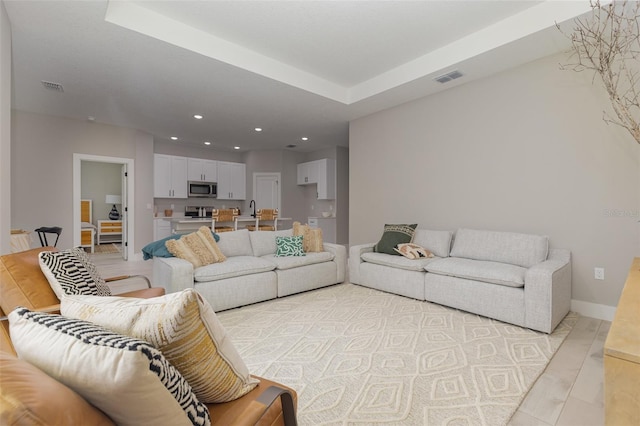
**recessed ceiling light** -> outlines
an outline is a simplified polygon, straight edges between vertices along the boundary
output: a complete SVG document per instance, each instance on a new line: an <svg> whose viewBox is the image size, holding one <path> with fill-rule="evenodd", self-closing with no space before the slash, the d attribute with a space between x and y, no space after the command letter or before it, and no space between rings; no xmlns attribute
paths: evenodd
<svg viewBox="0 0 640 426"><path fill-rule="evenodd" d="M90 122L95 122L95 117L93 116L88 116L87 119Z"/></svg>
<svg viewBox="0 0 640 426"><path fill-rule="evenodd" d="M171 136L170 139L175 141L178 140L178 137L174 136Z"/></svg>
<svg viewBox="0 0 640 426"><path fill-rule="evenodd" d="M263 129L259 127L255 127L257 128L253 129L257 132L261 132Z"/></svg>
<svg viewBox="0 0 640 426"><path fill-rule="evenodd" d="M204 144L207 145L211 145L211 142L209 141L205 141Z"/></svg>
<svg viewBox="0 0 640 426"><path fill-rule="evenodd" d="M199 119L203 119L203 116L199 114L195 114L193 117L196 119L201 120Z"/></svg>
<svg viewBox="0 0 640 426"><path fill-rule="evenodd" d="M302 137L301 140L304 141L308 141L308 137Z"/></svg>
<svg viewBox="0 0 640 426"><path fill-rule="evenodd" d="M236 150L239 150L241 148L238 146L234 146L235 151Z"/></svg>

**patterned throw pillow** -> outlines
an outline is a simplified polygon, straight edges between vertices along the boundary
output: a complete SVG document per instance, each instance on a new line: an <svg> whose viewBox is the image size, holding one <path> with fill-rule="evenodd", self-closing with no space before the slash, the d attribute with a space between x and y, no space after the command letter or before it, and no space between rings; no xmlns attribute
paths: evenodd
<svg viewBox="0 0 640 426"><path fill-rule="evenodd" d="M393 249L398 253L409 259L431 258L434 257L434 254L428 250L416 244L410 243L402 243L397 246L398 247Z"/></svg>
<svg viewBox="0 0 640 426"><path fill-rule="evenodd" d="M66 295L78 294L91 295L99 295L98 286L92 273L86 268L84 263L79 258L77 253L73 253L68 250L56 252L50 251L44 251L39 253L39 263L42 271L49 282L52 289L58 298L61 299ZM105 293L104 289L101 289L100 293Z"/></svg>
<svg viewBox="0 0 640 426"><path fill-rule="evenodd" d="M188 261L193 264L194 268L225 261L226 258L219 248L209 228L203 225L198 231L184 235L177 240L170 240L166 241L166 247L170 253L177 257L181 258Z"/></svg>
<svg viewBox="0 0 640 426"><path fill-rule="evenodd" d="M302 235L303 237L303 248L306 253L313 252L324 252L322 233L322 229L318 228L311 228L308 224L302 225L298 222L293 222L293 236Z"/></svg>
<svg viewBox="0 0 640 426"><path fill-rule="evenodd" d="M90 261L89 257L83 248L79 247L68 250L70 253L75 255L83 264L96 283L97 293L98 296L111 296L111 290L102 277L98 272L96 267L94 263Z"/></svg>
<svg viewBox="0 0 640 426"><path fill-rule="evenodd" d="M210 305L193 289L187 289L179 292L148 299L137 299L122 297L69 296L61 302L61 313L66 316L81 319L148 342L161 351L166 358L184 377L189 383L200 401L206 403L215 403L231 401L240 397L252 390L259 382L250 376L248 369L229 338Z"/></svg>
<svg viewBox="0 0 640 426"><path fill-rule="evenodd" d="M166 359L160 351L145 341L124 336L87 322L56 315L32 312L25 308L17 308L9 316L12 341L19 357L34 365L55 379L74 390L109 416L117 425L167 424L176 425L211 425L208 408L198 401L190 386L182 376Z"/></svg>
<svg viewBox="0 0 640 426"><path fill-rule="evenodd" d="M298 236L284 237L276 236L276 250L275 257L298 256L305 256L305 253L303 249L303 235Z"/></svg>
<svg viewBox="0 0 640 426"><path fill-rule="evenodd" d="M394 250L398 244L407 243L411 243L417 224L385 224L383 234L379 242L374 247L374 252L398 255L398 253Z"/></svg>

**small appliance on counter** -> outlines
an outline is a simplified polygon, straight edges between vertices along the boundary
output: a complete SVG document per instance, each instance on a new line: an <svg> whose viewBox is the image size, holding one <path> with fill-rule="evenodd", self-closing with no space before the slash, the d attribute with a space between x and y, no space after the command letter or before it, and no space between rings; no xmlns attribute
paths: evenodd
<svg viewBox="0 0 640 426"><path fill-rule="evenodd" d="M213 207L190 206L185 206L185 217L196 218L212 218L212 211Z"/></svg>

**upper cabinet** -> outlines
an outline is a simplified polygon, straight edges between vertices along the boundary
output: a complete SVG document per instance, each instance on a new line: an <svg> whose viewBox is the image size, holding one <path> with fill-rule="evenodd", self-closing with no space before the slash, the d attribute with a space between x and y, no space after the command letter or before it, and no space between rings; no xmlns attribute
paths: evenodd
<svg viewBox="0 0 640 426"><path fill-rule="evenodd" d="M213 160L200 159L196 158L188 158L188 180L191 181L217 182L217 161Z"/></svg>
<svg viewBox="0 0 640 426"><path fill-rule="evenodd" d="M225 162L219 161L217 163L218 182L217 190L218 194L217 198L225 200L242 200L246 199L246 165L242 163Z"/></svg>
<svg viewBox="0 0 640 426"><path fill-rule="evenodd" d="M298 185L317 184L317 198L320 200L331 200L335 199L336 189L336 175L335 160L331 159L323 159L299 164L298 165L297 179Z"/></svg>
<svg viewBox="0 0 640 426"><path fill-rule="evenodd" d="M154 154L154 198L187 198L187 158L183 157L160 154Z"/></svg>
<svg viewBox="0 0 640 426"><path fill-rule="evenodd" d="M311 162L301 163L297 165L297 184L299 185L314 184L318 182L318 171L319 165L317 161L313 161Z"/></svg>

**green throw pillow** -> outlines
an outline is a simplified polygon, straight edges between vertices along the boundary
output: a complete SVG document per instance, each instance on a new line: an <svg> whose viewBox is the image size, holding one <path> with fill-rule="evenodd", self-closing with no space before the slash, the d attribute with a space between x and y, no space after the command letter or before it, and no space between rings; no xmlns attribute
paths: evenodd
<svg viewBox="0 0 640 426"><path fill-rule="evenodd" d="M394 250L398 244L407 243L411 243L417 224L385 224L383 234L379 242L374 247L374 252L384 253L394 255L399 255L399 253Z"/></svg>
<svg viewBox="0 0 640 426"><path fill-rule="evenodd" d="M305 256L305 253L303 249L303 235L287 237L276 236L276 257L295 256Z"/></svg>

